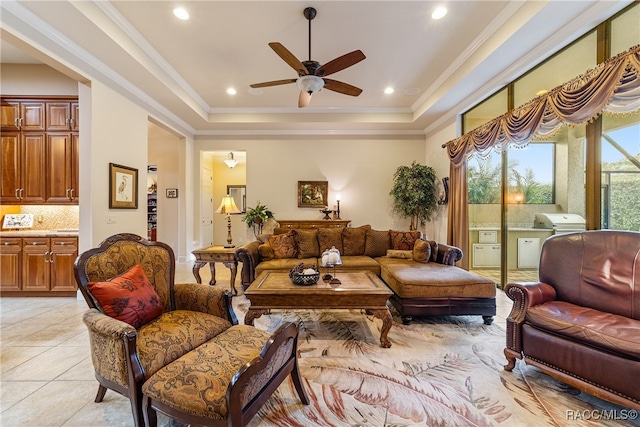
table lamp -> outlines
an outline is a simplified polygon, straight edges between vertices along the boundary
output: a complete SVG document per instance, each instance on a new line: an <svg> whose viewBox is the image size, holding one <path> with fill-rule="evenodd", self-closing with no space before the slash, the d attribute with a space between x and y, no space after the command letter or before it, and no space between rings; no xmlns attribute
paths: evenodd
<svg viewBox="0 0 640 427"><path fill-rule="evenodd" d="M228 230L227 239L227 244L223 246L226 248L232 248L235 246L232 244L231 223L231 219L230 214L236 214L241 212L236 205L234 198L227 194L223 197L220 205L214 213L219 213L226 214L227 218L227 226Z"/></svg>

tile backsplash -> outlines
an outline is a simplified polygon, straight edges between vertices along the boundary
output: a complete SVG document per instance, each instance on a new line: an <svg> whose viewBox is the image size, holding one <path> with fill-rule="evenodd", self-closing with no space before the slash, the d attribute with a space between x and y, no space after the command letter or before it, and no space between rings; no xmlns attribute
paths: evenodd
<svg viewBox="0 0 640 427"><path fill-rule="evenodd" d="M33 230L46 230L69 229L77 229L79 226L79 206L58 206L36 205L21 205L18 213L30 213L34 215L34 223Z"/></svg>

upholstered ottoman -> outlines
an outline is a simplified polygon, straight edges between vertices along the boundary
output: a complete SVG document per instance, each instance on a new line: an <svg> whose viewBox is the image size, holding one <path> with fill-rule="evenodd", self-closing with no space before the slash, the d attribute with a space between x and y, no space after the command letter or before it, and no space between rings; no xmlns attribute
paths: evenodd
<svg viewBox="0 0 640 427"><path fill-rule="evenodd" d="M476 275L456 266L442 264L435 262L421 263L411 260L385 257L375 258L381 265L381 277L395 293L389 300L401 316L404 324L408 324L414 316L473 315L482 315L485 324L491 324L496 313L496 285L492 280Z"/></svg>
<svg viewBox="0 0 640 427"><path fill-rule="evenodd" d="M298 329L294 323L285 323L273 335L252 326L235 325L155 373L142 386L144 416L147 427L157 427L157 410L184 423L211 426L245 426L287 376L291 374L293 382L302 403L308 404L309 400L300 377L296 358Z"/></svg>

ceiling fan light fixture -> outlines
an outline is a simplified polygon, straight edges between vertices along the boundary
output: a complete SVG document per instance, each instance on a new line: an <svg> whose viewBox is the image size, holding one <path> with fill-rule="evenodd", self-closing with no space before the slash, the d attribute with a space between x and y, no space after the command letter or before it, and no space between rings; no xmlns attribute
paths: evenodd
<svg viewBox="0 0 640 427"><path fill-rule="evenodd" d="M310 94L317 92L323 88L325 83L323 79L317 76L313 75L306 75L298 78L296 82L297 85L300 90Z"/></svg>
<svg viewBox="0 0 640 427"><path fill-rule="evenodd" d="M237 160L234 159L233 151L232 153L231 151L228 155L227 159L224 160L224 163L230 168L234 168L237 164Z"/></svg>

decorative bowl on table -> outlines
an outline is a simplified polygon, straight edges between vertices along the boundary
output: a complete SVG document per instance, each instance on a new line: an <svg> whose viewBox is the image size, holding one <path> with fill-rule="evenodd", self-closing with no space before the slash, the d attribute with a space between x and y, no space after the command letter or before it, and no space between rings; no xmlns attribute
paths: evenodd
<svg viewBox="0 0 640 427"><path fill-rule="evenodd" d="M313 285L317 283L320 277L320 273L314 264L306 268L302 262L289 271L289 276L294 284L304 286L308 286Z"/></svg>

